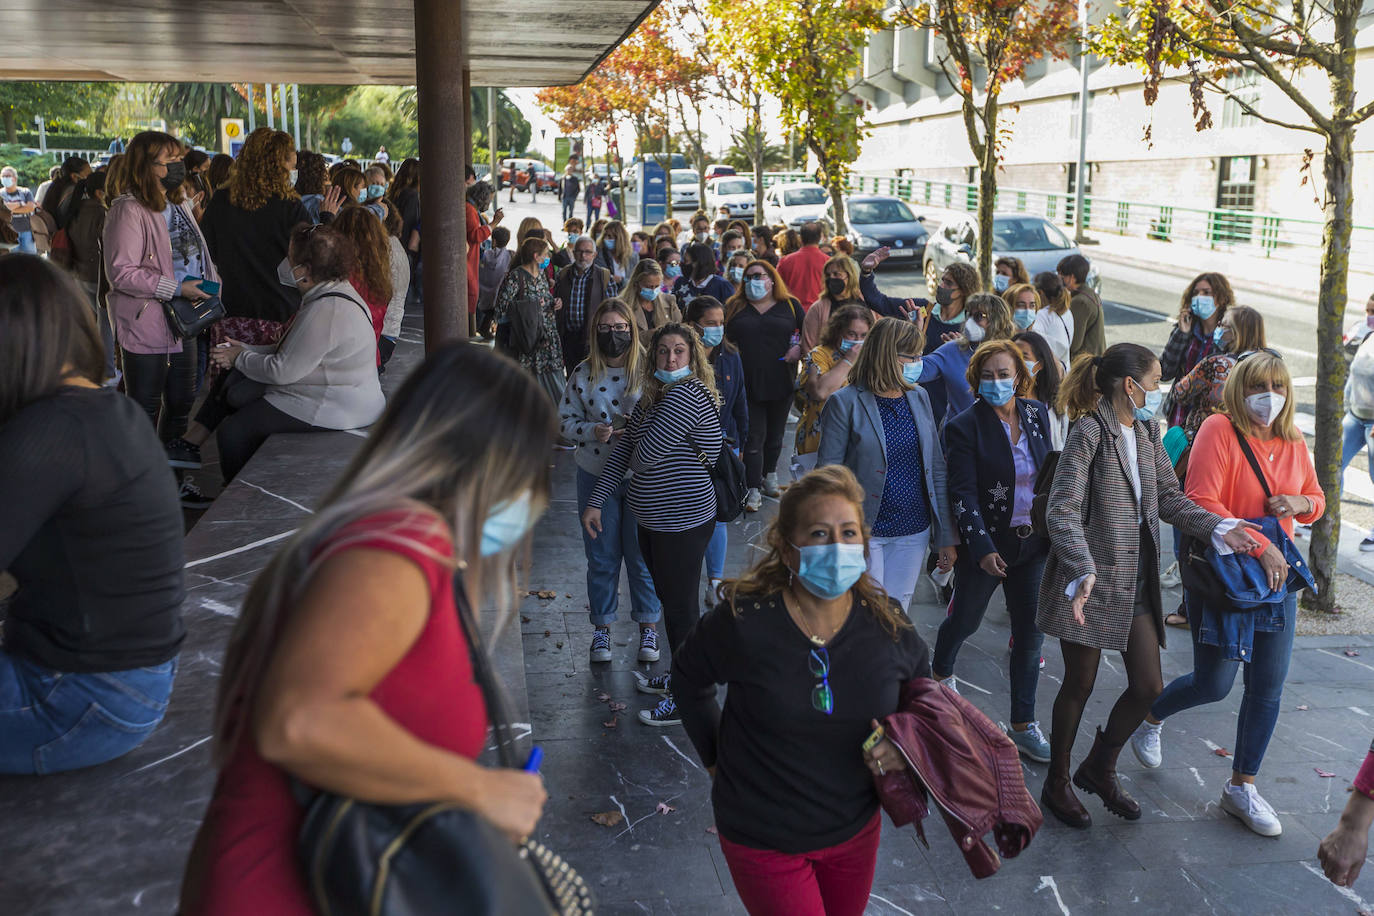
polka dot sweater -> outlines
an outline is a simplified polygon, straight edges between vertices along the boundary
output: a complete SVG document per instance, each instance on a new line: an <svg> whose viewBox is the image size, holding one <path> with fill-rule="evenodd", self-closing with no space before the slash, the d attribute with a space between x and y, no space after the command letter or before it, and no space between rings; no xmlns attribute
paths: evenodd
<svg viewBox="0 0 1374 916"><path fill-rule="evenodd" d="M639 392L628 393L628 378L625 369L608 368L600 378L592 380L590 362L584 361L576 366L564 389L564 396L559 408L562 435L578 445L574 458L578 466L591 475L599 475L616 439L606 443L599 442L594 435L594 428L597 424L610 423L620 414L627 421L639 399Z"/></svg>

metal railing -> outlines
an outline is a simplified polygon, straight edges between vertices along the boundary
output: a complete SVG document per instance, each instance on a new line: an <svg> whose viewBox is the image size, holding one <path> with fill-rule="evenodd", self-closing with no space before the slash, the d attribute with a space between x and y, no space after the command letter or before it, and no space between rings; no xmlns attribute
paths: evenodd
<svg viewBox="0 0 1374 916"><path fill-rule="evenodd" d="M1201 245L1215 250L1270 258L1310 262L1320 257L1323 222L1316 219L1296 218L1266 212L1180 206L1170 203L1132 201L1089 195L1084 200L1085 226L1088 231L1196 246ZM967 212L977 210L978 185L872 173L854 173L850 175L848 191L896 196L913 204ZM1066 227L1074 225L1074 194L999 187L994 207L997 211L1025 213L1040 216ZM1350 261L1352 267L1374 267L1374 226L1355 225L1351 234ZM764 173L764 187L783 182L814 181L814 176L800 172Z"/></svg>

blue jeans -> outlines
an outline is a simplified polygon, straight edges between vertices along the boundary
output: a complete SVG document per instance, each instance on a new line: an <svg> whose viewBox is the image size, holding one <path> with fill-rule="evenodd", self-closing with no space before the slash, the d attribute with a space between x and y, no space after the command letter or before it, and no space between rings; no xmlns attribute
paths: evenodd
<svg viewBox="0 0 1374 916"><path fill-rule="evenodd" d="M593 626L606 626L616 620L619 594L620 569L623 561L629 579L632 620L641 623L657 623L662 617L662 608L638 544L638 525L626 501L627 484L623 481L614 494L602 504L601 534L595 540L583 529L584 551L588 561L587 580L590 619ZM579 515L586 507L597 478L578 467L576 480Z"/></svg>
<svg viewBox="0 0 1374 916"><path fill-rule="evenodd" d="M954 591L948 614L939 627L932 665L937 677L953 675L957 653L965 640L979 629L990 599L998 586L1002 587L1011 623L1013 642L1009 672L1011 695L1011 721L1018 724L1036 721L1035 704L1043 635L1035 625L1039 589L1047 554L1045 541L1033 535L1019 542L1015 555L1002 554L1002 558L1008 565L1005 579L987 575L965 548L961 550L955 566Z"/></svg>
<svg viewBox="0 0 1374 916"><path fill-rule="evenodd" d="M1369 471L1371 482L1374 482L1374 443L1371 439L1371 432L1374 428L1374 421L1360 419L1346 411L1342 421L1342 450L1340 467L1342 480L1345 470L1356 455L1365 447L1369 445Z"/></svg>
<svg viewBox="0 0 1374 916"><path fill-rule="evenodd" d="M33 235L31 231L18 232L18 245L15 250L20 253L37 254L36 246Z"/></svg>
<svg viewBox="0 0 1374 916"><path fill-rule="evenodd" d="M573 217L576 203L576 196L572 197L564 197L561 202L562 204L562 218L565 223Z"/></svg>
<svg viewBox="0 0 1374 916"><path fill-rule="evenodd" d="M705 562L708 579L722 579L724 575L724 568L728 545L728 535L729 527L727 523L718 522L707 547Z"/></svg>
<svg viewBox="0 0 1374 916"><path fill-rule="evenodd" d="M1252 661L1244 665L1243 681L1244 691L1238 714L1233 770L1242 775L1253 776L1257 774L1277 721L1283 686L1290 660L1296 625L1296 595L1290 595L1284 603L1284 630L1277 632L1254 632ZM1198 624L1192 625L1194 670L1168 684L1151 708L1151 716L1160 720L1187 709L1224 699L1232 688L1240 661L1225 659L1218 647L1201 644L1198 640Z"/></svg>
<svg viewBox="0 0 1374 916"><path fill-rule="evenodd" d="M174 659L157 666L104 673L70 673L53 670L0 649L0 774L42 775L101 764L131 751L146 740L165 715L175 676L178 660Z"/></svg>

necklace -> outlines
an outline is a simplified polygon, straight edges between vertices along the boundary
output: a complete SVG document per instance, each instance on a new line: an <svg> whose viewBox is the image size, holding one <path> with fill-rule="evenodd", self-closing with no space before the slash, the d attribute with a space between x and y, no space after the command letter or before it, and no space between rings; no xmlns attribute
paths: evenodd
<svg viewBox="0 0 1374 916"><path fill-rule="evenodd" d="M793 617L812 643L817 646L824 646L829 640L833 638L839 627L832 631L829 637L823 637L818 635L812 631L801 609L800 603L793 594L792 601L796 604L796 610ZM788 603L784 600L785 609Z"/></svg>

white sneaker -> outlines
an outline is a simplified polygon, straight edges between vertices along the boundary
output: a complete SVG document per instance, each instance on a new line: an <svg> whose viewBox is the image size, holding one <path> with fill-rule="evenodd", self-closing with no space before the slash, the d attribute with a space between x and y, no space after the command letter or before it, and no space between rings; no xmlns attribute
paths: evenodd
<svg viewBox="0 0 1374 916"><path fill-rule="evenodd" d="M746 512L756 512L760 510L762 506L762 494L757 487L748 489L744 503L744 508Z"/></svg>
<svg viewBox="0 0 1374 916"><path fill-rule="evenodd" d="M939 683L956 694L960 693L957 687L956 679L953 675L945 679L941 679Z"/></svg>
<svg viewBox="0 0 1374 916"><path fill-rule="evenodd" d="M777 473L773 472L765 475L762 489L763 495L773 498L780 497L782 492Z"/></svg>
<svg viewBox="0 0 1374 916"><path fill-rule="evenodd" d="M703 602L705 607L709 610L714 608L720 599L718 596L722 580L718 579L710 579L708 585L707 589L703 596Z"/></svg>
<svg viewBox="0 0 1374 916"><path fill-rule="evenodd" d="M1228 780L1224 788L1219 805L1223 811L1236 817L1254 832L1262 836L1276 837L1282 834L1282 826L1273 808L1259 794L1252 783L1234 787Z"/></svg>
<svg viewBox="0 0 1374 916"><path fill-rule="evenodd" d="M1161 738L1162 724L1152 724L1147 720L1141 724L1130 738L1131 747L1138 761L1146 768L1157 768L1161 766L1162 758Z"/></svg>
<svg viewBox="0 0 1374 916"><path fill-rule="evenodd" d="M609 630L595 628L590 650L590 661L603 663L612 661L612 654Z"/></svg>
<svg viewBox="0 0 1374 916"><path fill-rule="evenodd" d="M1367 536L1363 539L1359 545L1359 550L1362 552L1369 552L1374 551L1374 529L1371 529Z"/></svg>
<svg viewBox="0 0 1374 916"><path fill-rule="evenodd" d="M660 658L660 652L657 645L657 638L656 627L643 627L640 632L641 639L637 657L640 662L657 662Z"/></svg>
<svg viewBox="0 0 1374 916"><path fill-rule="evenodd" d="M1181 585L1181 575L1179 571L1179 565L1176 560L1161 576L1160 583L1163 588L1173 588Z"/></svg>

